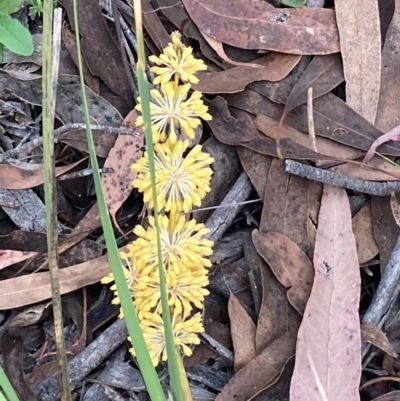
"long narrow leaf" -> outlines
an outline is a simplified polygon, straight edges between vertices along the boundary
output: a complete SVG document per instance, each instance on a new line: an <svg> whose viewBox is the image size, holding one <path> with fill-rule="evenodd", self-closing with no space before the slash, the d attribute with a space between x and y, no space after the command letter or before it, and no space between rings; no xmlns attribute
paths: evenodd
<svg viewBox="0 0 400 401"><path fill-rule="evenodd" d="M49 268L51 284L54 321L57 357L59 368L59 377L61 401L71 401L71 392L69 387L69 383L63 326L61 299L59 280L58 251L57 210L56 211L57 199L55 187L56 182L53 127L55 104L56 83L58 78L58 60L53 64L52 50L53 48L52 40L53 10L53 6L51 1L44 1L43 24L43 75L42 81L43 101L43 143L44 165L44 188L46 212L47 247ZM59 17L61 20L61 10L58 10ZM54 53L54 58L60 55ZM60 37L60 31L57 36Z"/></svg>
<svg viewBox="0 0 400 401"><path fill-rule="evenodd" d="M10 382L3 369L1 365L0 366L0 388L2 391L1 390L0 394L3 398L0 397L0 400L6 400L4 396L4 394L5 394L9 401L19 401L18 395L16 393Z"/></svg>
<svg viewBox="0 0 400 401"><path fill-rule="evenodd" d="M77 5L77 0L73 0L74 19L76 30L76 37L81 88L82 88L82 100L89 152L93 171L94 182L105 239L111 266L120 299L128 330L137 358L139 366L152 401L166 401L165 396L148 352L134 305L127 285L113 231L112 226L101 185L99 170L91 128L82 67L82 60L80 44L79 27Z"/></svg>

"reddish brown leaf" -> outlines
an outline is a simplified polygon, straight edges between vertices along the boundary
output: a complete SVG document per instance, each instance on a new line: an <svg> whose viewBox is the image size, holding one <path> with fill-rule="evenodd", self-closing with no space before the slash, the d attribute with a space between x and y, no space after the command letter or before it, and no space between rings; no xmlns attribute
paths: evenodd
<svg viewBox="0 0 400 401"><path fill-rule="evenodd" d="M240 145L245 146L257 152L272 156L276 156L276 150L275 141L259 133L253 124L247 121L238 120L230 115L226 102L222 97L217 97L209 103L210 114L214 117L209 123L210 128L219 141L229 145ZM281 146L285 154L288 157L300 159L332 159L328 156L323 156L297 144L289 138L282 140Z"/></svg>
<svg viewBox="0 0 400 401"><path fill-rule="evenodd" d="M157 14L148 0L142 0L141 2L143 13L142 11L143 24L147 32L150 36L160 51L161 51L167 46L170 41L170 37L164 26L161 22Z"/></svg>
<svg viewBox="0 0 400 401"><path fill-rule="evenodd" d="M351 215L348 199L344 189L329 186L325 186L322 201L314 257L315 277L311 293L298 334L295 368L291 383L290 396L291 401L318 400L335 400L358 401L361 372L361 341L358 309L360 296L360 274L355 241L351 226Z"/></svg>
<svg viewBox="0 0 400 401"><path fill-rule="evenodd" d="M289 112L301 105L307 103L307 93L309 88L312 87L313 100L329 92L344 80L342 62L339 54L331 54L333 55L321 56L315 56L303 74L294 86L285 104L285 108L280 121L281 125ZM276 132L281 132L281 129Z"/></svg>
<svg viewBox="0 0 400 401"><path fill-rule="evenodd" d="M299 177L291 176L285 172L284 162L275 158L272 162L266 181L266 189L264 199L264 205L261 218L260 227L260 232L278 232L287 236L299 246L303 251L307 251L310 245L308 239L307 227L308 215L308 195L307 191L306 180Z"/></svg>
<svg viewBox="0 0 400 401"><path fill-rule="evenodd" d="M374 125L378 106L381 72L381 41L378 2L375 0L350 1L344 0L335 0L335 8L337 21L340 37L341 54L343 59L344 70L344 74L346 81L346 103L351 107L368 121Z"/></svg>
<svg viewBox="0 0 400 401"><path fill-rule="evenodd" d="M239 371L239 370L256 357L255 341L256 333L256 326L239 301L232 292L230 296L228 304L228 309L231 325L231 332L235 357L234 361L235 365L235 372Z"/></svg>
<svg viewBox="0 0 400 401"><path fill-rule="evenodd" d="M365 263L371 260L379 253L379 249L373 234L373 222L371 204L369 201L352 219L352 226L356 242L358 258L360 264Z"/></svg>
<svg viewBox="0 0 400 401"><path fill-rule="evenodd" d="M25 189L34 187L43 184L43 165L32 166L36 169L24 169L13 165L7 164L0 164L0 188L12 190L15 189ZM75 167L85 159L79 161L66 166L56 167L56 176L60 176Z"/></svg>
<svg viewBox="0 0 400 401"><path fill-rule="evenodd" d="M24 261L38 254L36 253L38 252L28 252L9 250L0 250L0 270L1 270L16 263Z"/></svg>
<svg viewBox="0 0 400 401"><path fill-rule="evenodd" d="M261 353L277 339L289 330L296 334L301 321L301 317L289 303L286 294L286 290L279 282L276 278L271 269L263 259L257 253L259 269L261 274L262 300L260 311L257 323L256 344L256 352L258 356Z"/></svg>
<svg viewBox="0 0 400 401"><path fill-rule="evenodd" d="M135 135L118 135L114 145L109 154L104 164L104 168L110 168L112 172L103 173L102 178L102 184L106 202L112 219L115 226L121 231L116 219L116 213L120 208L132 191L132 182L137 174L131 171L131 165L142 156L143 152L142 148L144 143L144 135L142 129L134 126L134 123L138 113L133 109L124 120L121 126L123 128L132 128L132 133L135 132Z"/></svg>
<svg viewBox="0 0 400 401"><path fill-rule="evenodd" d="M266 2L258 0L247 1L243 0L238 0L229 3L210 0L182 0L189 14L197 26L211 36L221 42L245 49L262 49L294 54L327 54L339 52L339 38L337 30L334 11L326 9L277 9Z"/></svg>
<svg viewBox="0 0 400 401"><path fill-rule="evenodd" d="M288 331L276 340L259 355L238 372L235 375L222 390L215 400L220 401L247 400L252 397L271 384L275 382L275 378L279 375L285 365L286 361L294 354L296 337L296 331Z"/></svg>
<svg viewBox="0 0 400 401"><path fill-rule="evenodd" d="M385 143L389 141L399 141L400 139L400 125L398 125L392 129L388 132L376 139L369 148L364 158L363 162L366 163L373 157L378 147Z"/></svg>
<svg viewBox="0 0 400 401"><path fill-rule="evenodd" d="M256 68L245 66L232 68L225 71L215 72L206 72L197 74L200 81L197 85L193 85L193 89L206 93L233 93L241 91L251 82L264 80L269 81L278 81L286 77L300 60L300 56L288 55L272 52L258 59L253 63L264 68Z"/></svg>
<svg viewBox="0 0 400 401"><path fill-rule="evenodd" d="M223 44L214 38L210 36L205 32L203 30L199 29L200 32L202 36L210 46L218 55L221 59L230 64L237 66L241 66L250 68L261 69L260 65L255 63L249 62L242 62L233 60L226 55Z"/></svg>
<svg viewBox="0 0 400 401"><path fill-rule="evenodd" d="M384 132L388 132L398 124L400 117L400 80L397 79L400 75L400 54L399 50L400 32L400 1L396 0L395 5L393 18L388 29L382 52L382 66L381 83L378 106L375 124L376 127Z"/></svg>
<svg viewBox="0 0 400 401"><path fill-rule="evenodd" d="M353 110L344 102L333 94L329 93L313 101L314 112L314 121L316 134L337 142L362 150L367 151L374 141L382 135L382 133ZM255 115L263 114L277 121L281 118L283 110L283 106L275 103L253 91L246 89L244 92L236 94L229 94L224 96L230 106L236 107ZM287 125L300 131L308 133L307 110L307 106L303 105L290 113L284 121ZM383 145L380 151L384 154L395 156L400 156L400 144L396 142L391 142Z"/></svg>
<svg viewBox="0 0 400 401"><path fill-rule="evenodd" d="M253 242L258 252L269 265L280 283L288 289L287 294L288 300L298 313L302 315L308 300L314 275L314 269L311 262L303 251L291 240L287 237L281 234L273 232L263 233L253 230Z"/></svg>

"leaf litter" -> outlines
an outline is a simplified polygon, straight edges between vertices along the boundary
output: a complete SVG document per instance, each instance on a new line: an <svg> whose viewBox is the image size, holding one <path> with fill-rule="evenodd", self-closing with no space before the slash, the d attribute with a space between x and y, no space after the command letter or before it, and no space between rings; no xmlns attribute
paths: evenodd
<svg viewBox="0 0 400 401"><path fill-rule="evenodd" d="M392 309L382 326L359 324L363 314L377 302L372 295L381 282L380 274L397 251L399 208L396 197L370 197L285 173L284 159L293 159L365 181L398 181L400 173L395 159L400 156L398 125L398 1L335 2L335 8L287 8L264 1L159 0L143 3L147 51L154 54L167 45L172 29L181 30L183 43L208 65L196 88L205 93L212 118L197 139L215 159L213 181L202 210L194 213L196 219L209 225L214 211L230 193L244 170L254 189L234 220L228 220L226 233L217 241L205 311L205 336L216 342L211 350L208 340L195 349L192 357L184 358L193 391L207 391L207 398L221 400L322 400L371 400L367 388L360 391L361 357L370 386L381 372L390 372L379 380L389 381L400 369L397 362L399 336L395 318L400 305L394 297ZM0 310L10 310L48 300L51 294L44 245L26 234L44 235L40 134L41 82L36 66L28 68L37 75L14 75L20 64L1 65L0 180L0 244L1 273ZM80 5L86 83L92 122L102 127L94 131L95 148L102 170L103 186L116 231L121 246L131 239L133 226L141 222L142 199L130 184L134 177L129 166L143 153L143 136L112 134L108 128L129 125L136 133L132 85L135 80L128 62L135 60L135 46L126 30L116 34L110 7L92 0ZM98 282L110 270L104 247L99 214L90 174L58 183L60 278L61 292L81 304L81 287L89 292L88 321L93 321L99 337L114 327L115 308L110 304L110 291ZM76 65L76 51L71 0L61 0L60 5L66 9L63 42L67 51L62 54L57 90L56 126L83 122ZM58 173L66 175L89 171L85 130L68 129L56 139ZM54 370L54 363L29 365L30 375L19 355L15 370L9 372L16 384L30 396L31 375L41 381ZM7 58L8 63L40 63L41 45L36 39L34 56ZM374 385L374 398L383 400L398 396L387 385ZM129 26L133 13L127 2L117 2L118 15ZM27 351L33 330L41 330L39 323L31 321L21 347ZM96 393L94 399L105 398L100 385L80 391L80 396ZM309 140L310 117L314 124L316 149ZM361 341L373 344L378 348L361 352ZM312 116L306 98L312 87ZM108 373L104 363L98 368L101 375ZM88 326L88 347L93 334ZM13 234L17 230L21 233L19 242ZM78 320L74 318L66 326L74 325ZM44 324L52 323L44 314Z"/></svg>

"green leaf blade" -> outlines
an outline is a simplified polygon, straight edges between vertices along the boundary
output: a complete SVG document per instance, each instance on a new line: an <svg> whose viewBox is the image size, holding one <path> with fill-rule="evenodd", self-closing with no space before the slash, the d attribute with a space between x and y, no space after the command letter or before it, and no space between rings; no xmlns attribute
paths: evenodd
<svg viewBox="0 0 400 401"><path fill-rule="evenodd" d="M17 54L24 56L29 56L33 54L34 49L32 37L28 29L26 28L16 19L11 18L8 14L0 14L0 43L2 43L11 51Z"/></svg>
<svg viewBox="0 0 400 401"><path fill-rule="evenodd" d="M0 13L3 14L12 14L18 11L21 7L24 2L24 0L0 0Z"/></svg>

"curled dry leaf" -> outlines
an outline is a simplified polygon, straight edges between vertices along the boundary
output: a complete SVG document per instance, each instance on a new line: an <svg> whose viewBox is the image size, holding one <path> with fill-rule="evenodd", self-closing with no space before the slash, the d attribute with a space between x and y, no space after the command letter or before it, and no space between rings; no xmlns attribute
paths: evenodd
<svg viewBox="0 0 400 401"><path fill-rule="evenodd" d="M374 124L378 105L381 76L381 40L378 4L377 0L365 0L361 1L357 0L350 1L344 0L335 0L335 9L340 38L341 55L343 59L344 73L346 84L346 103L371 123Z"/></svg>
<svg viewBox="0 0 400 401"><path fill-rule="evenodd" d="M296 309L299 314L303 315L305 307L309 297L314 275L314 269L311 262L303 251L294 242L284 235L274 232L262 233L254 229L253 234L253 241L256 248L263 259L268 263L275 275L282 285L288 288L287 297L292 306Z"/></svg>
<svg viewBox="0 0 400 401"><path fill-rule="evenodd" d="M230 2L217 2L213 0L181 0L196 25L208 35L221 42L244 49L261 49L293 54L327 54L339 52L339 38L334 11L326 9L278 9L266 2L259 0L237 0Z"/></svg>
<svg viewBox="0 0 400 401"><path fill-rule="evenodd" d="M0 250L0 270L1 270L16 263L18 263L26 260L32 257L37 255L37 252L28 252L9 250Z"/></svg>
<svg viewBox="0 0 400 401"><path fill-rule="evenodd" d="M367 323L361 323L361 334L362 342L369 342L388 354L395 358L399 357L397 353L394 349L392 345L383 331L375 325Z"/></svg>
<svg viewBox="0 0 400 401"><path fill-rule="evenodd" d="M235 372L239 371L239 370L256 357L255 341L256 331L256 327L253 321L243 307L240 302L234 294L230 293L228 305L228 311L230 319L232 340L233 342L234 354Z"/></svg>
<svg viewBox="0 0 400 401"><path fill-rule="evenodd" d="M138 113L133 109L123 121L121 128L132 128L133 135L118 135L114 145L111 149L104 165L105 168L110 168L112 171L102 174L102 185L107 205L112 219L115 226L122 232L116 220L116 213L133 190L132 183L137 174L131 171L131 165L142 156L143 152L142 148L144 144L144 136L142 128L133 126Z"/></svg>
<svg viewBox="0 0 400 401"><path fill-rule="evenodd" d="M383 144L389 141L399 141L400 139L400 125L398 125L392 129L388 132L376 139L369 148L364 158L363 162L366 163L373 157L377 148Z"/></svg>
<svg viewBox="0 0 400 401"><path fill-rule="evenodd" d="M193 89L198 90L204 93L233 93L242 91L249 84L256 81L278 81L286 77L299 61L301 56L283 54L272 52L267 55L262 57L254 62L255 64L263 67L262 69L244 66L240 67L235 67L226 71L214 72L205 72L197 74L200 81L197 85L193 85Z"/></svg>
<svg viewBox="0 0 400 401"><path fill-rule="evenodd" d="M299 331L296 354L296 362L290 390L290 401L319 400L337 400L360 401L359 388L361 373L361 339L358 309L360 297L360 274L355 241L351 226L351 215L348 199L344 189L329 186L325 186L320 210L314 257L315 278L310 296Z"/></svg>
<svg viewBox="0 0 400 401"><path fill-rule="evenodd" d="M394 192L391 192L390 203L391 208L392 210L393 216L398 226L400 227L400 206L397 200L396 196Z"/></svg>

